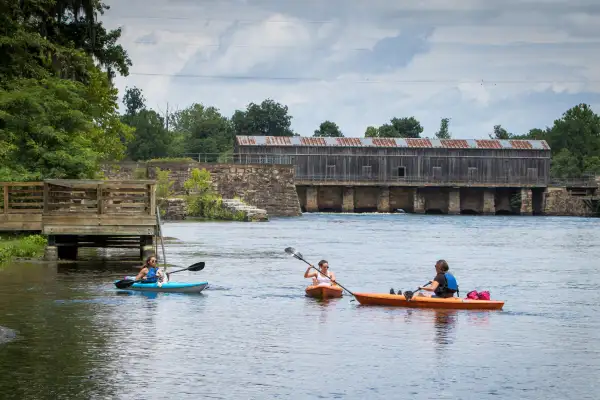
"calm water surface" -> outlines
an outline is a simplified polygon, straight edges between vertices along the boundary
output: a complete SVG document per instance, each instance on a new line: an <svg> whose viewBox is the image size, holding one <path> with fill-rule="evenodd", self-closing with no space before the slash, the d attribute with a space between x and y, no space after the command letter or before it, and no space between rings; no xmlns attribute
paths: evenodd
<svg viewBox="0 0 600 400"><path fill-rule="evenodd" d="M0 346L0 387L3 399L198 399L297 399L314 398L375 399L379 398L444 399L518 398L523 399L597 399L600 382L600 279L598 259L600 252L600 220L572 218L432 216L404 215L314 215L261 223L166 223L163 234L179 239L166 245L168 262L184 266L203 260L208 264L203 272L175 274L172 281L208 280L211 286L200 295L164 294L147 295L116 291L110 281L137 272L133 266L110 264L13 264L0 271L0 325L20 331L18 340ZM507 300L503 312L441 311L359 306L350 296L322 303L304 296L306 265L282 252L286 246L294 246L314 263L325 257L342 285L356 292L387 292L392 288L411 291L433 278L435 260L445 258L459 281L463 297L470 289L490 290L492 298Z"/></svg>

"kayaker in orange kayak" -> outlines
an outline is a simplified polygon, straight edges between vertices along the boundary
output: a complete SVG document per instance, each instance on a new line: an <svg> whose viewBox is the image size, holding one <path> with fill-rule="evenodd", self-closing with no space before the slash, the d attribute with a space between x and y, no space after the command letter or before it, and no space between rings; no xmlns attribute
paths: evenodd
<svg viewBox="0 0 600 400"><path fill-rule="evenodd" d="M430 286L424 287L419 287L419 290L427 291L432 293L426 294L419 292L412 297L412 299L418 296L434 297L441 298L450 298L454 296L454 294L459 292L458 284L455 278L449 271L448 263L444 260L438 260L435 265L436 275Z"/></svg>
<svg viewBox="0 0 600 400"><path fill-rule="evenodd" d="M158 282L159 286L161 286L164 279L164 274L156 265L157 260L155 256L151 256L146 259L146 262L143 266L141 270L135 278L135 280L142 280L149 283Z"/></svg>
<svg viewBox="0 0 600 400"><path fill-rule="evenodd" d="M335 274L328 270L328 262L325 260L321 260L318 264L323 275L316 271L311 271L311 269L315 267L312 265L305 271L304 278L313 278L313 286L322 285L333 286L335 283Z"/></svg>

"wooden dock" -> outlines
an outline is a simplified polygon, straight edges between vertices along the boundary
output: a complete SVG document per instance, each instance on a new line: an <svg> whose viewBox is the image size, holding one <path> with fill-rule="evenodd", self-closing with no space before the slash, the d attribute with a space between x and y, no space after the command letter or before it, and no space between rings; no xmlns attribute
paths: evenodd
<svg viewBox="0 0 600 400"><path fill-rule="evenodd" d="M0 232L23 232L40 233L48 236L49 247L57 247L58 258L75 259L78 247L113 247L128 248L139 247L141 254L146 246L152 246L153 238L157 233L156 200L155 191L157 183L153 180L120 181L102 180L46 180L42 182L0 182L1 194L0 199Z"/></svg>

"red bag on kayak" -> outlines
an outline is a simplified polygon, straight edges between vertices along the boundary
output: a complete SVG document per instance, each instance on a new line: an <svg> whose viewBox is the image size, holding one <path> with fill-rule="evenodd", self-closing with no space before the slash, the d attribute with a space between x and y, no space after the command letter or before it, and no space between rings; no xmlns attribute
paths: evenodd
<svg viewBox="0 0 600 400"><path fill-rule="evenodd" d="M481 300L490 300L490 295L489 291L483 291L478 294L478 299Z"/></svg>
<svg viewBox="0 0 600 400"><path fill-rule="evenodd" d="M479 299L479 295L477 291L473 290L473 291L468 292L466 296L467 299L475 300Z"/></svg>

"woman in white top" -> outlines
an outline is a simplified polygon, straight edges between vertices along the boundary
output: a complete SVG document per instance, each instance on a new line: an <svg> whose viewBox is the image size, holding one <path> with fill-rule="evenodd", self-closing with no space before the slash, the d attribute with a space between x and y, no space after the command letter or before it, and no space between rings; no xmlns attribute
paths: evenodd
<svg viewBox="0 0 600 400"><path fill-rule="evenodd" d="M335 285L335 273L328 271L328 262L325 260L321 260L318 264L323 275L317 271L311 271L312 265L307 269L304 275L304 278L313 278L313 285L317 286L331 286Z"/></svg>

